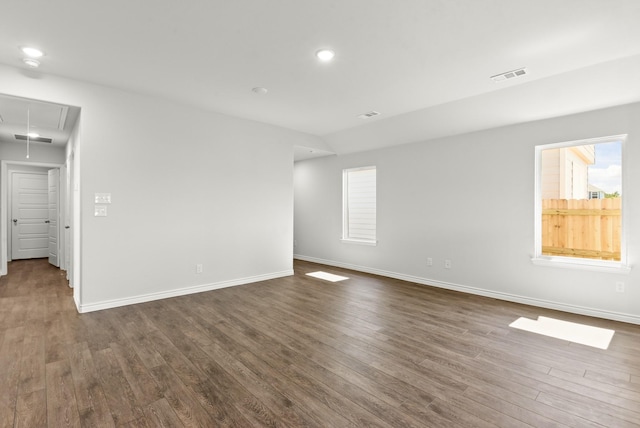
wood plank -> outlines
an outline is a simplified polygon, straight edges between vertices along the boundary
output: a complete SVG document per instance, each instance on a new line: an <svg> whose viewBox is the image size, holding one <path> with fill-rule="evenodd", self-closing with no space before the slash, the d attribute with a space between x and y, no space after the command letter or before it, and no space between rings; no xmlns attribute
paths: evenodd
<svg viewBox="0 0 640 428"><path fill-rule="evenodd" d="M601 382L585 377L579 377L556 369L552 369L549 375L587 388L591 391L590 396L603 402L603 397L616 397L606 401L611 404L631 411L637 413L636 418L640 423L640 392L638 392Z"/></svg>
<svg viewBox="0 0 640 428"><path fill-rule="evenodd" d="M592 250L577 248L542 246L542 253L546 255L554 255L571 256L593 258L620 260L621 255L620 251L613 252L609 251Z"/></svg>
<svg viewBox="0 0 640 428"><path fill-rule="evenodd" d="M47 426L47 402L46 391L43 387L43 389L32 391L18 396L16 410L14 427L27 428Z"/></svg>
<svg viewBox="0 0 640 428"><path fill-rule="evenodd" d="M80 418L77 407L74 388L69 361L65 359L46 364L46 385L47 423L49 427L80 427Z"/></svg>
<svg viewBox="0 0 640 428"><path fill-rule="evenodd" d="M62 321L59 316L56 316L45 321L44 325L46 338L45 347L45 362L48 363L59 361L66 358L66 344L64 341L62 334ZM59 315L59 311L55 313Z"/></svg>
<svg viewBox="0 0 640 428"><path fill-rule="evenodd" d="M545 215L577 216L621 216L621 209L587 209L571 208L565 209L549 208L547 209L543 209L542 214Z"/></svg>
<svg viewBox="0 0 640 428"><path fill-rule="evenodd" d="M164 397L184 426L189 427L194 427L215 426L215 419L207 413L200 403L194 396L194 392L185 385L169 366L165 365L161 365L151 369L151 373L156 381L164 391Z"/></svg>
<svg viewBox="0 0 640 428"><path fill-rule="evenodd" d="M90 351L86 342L81 342L71 345L67 350L68 358L70 362L71 369L76 395L76 400L81 419L82 426L114 427L115 423L112 416Z"/></svg>
<svg viewBox="0 0 640 428"><path fill-rule="evenodd" d="M138 419L143 416L143 410L136 400L135 395L122 371L114 354L112 348L107 348L93 353L93 357L100 380L100 382L112 416L116 425L123 424Z"/></svg>
<svg viewBox="0 0 640 428"><path fill-rule="evenodd" d="M596 401L588 402L581 400L573 400L569 398L543 392L537 399L537 401L562 410L567 413L581 417L606 427L614 427L618 428L633 427L638 427L640 421L634 415L630 415L622 412L619 412L604 404Z"/></svg>
<svg viewBox="0 0 640 428"><path fill-rule="evenodd" d="M21 395L44 389L46 385L45 382L45 340L44 336L28 336L24 338L23 349L23 356L21 360L19 387L19 392Z"/></svg>
<svg viewBox="0 0 640 428"><path fill-rule="evenodd" d="M154 402L147 405L144 410L145 415L151 426L158 427L167 427L171 428L176 427L182 427L184 426L178 418L169 404L166 399L162 398Z"/></svg>
<svg viewBox="0 0 640 428"><path fill-rule="evenodd" d="M138 356L147 368L152 368L164 364L165 362L148 338L148 335L156 330L148 330L144 328L144 325L136 322L128 322L124 330L124 334L129 340L131 345L135 350Z"/></svg>
<svg viewBox="0 0 640 428"><path fill-rule="evenodd" d="M24 338L24 327L20 326L5 330L2 345L0 349L0 387L0 426L12 426L14 422L19 381L23 342Z"/></svg>
<svg viewBox="0 0 640 428"><path fill-rule="evenodd" d="M496 395L482 391L470 388L464 393L473 400L483 404L488 407L493 408L498 412L507 414L528 424L535 427L547 427L566 426L580 428L601 428L601 425L583 418L578 415L569 414L563 411L539 401L534 400L514 394L504 396L496 394Z"/></svg>
<svg viewBox="0 0 640 428"><path fill-rule="evenodd" d="M122 372L133 392L139 405L144 406L152 402L155 402L163 397L163 392L153 378L133 347L129 346L124 346L113 342L110 346Z"/></svg>

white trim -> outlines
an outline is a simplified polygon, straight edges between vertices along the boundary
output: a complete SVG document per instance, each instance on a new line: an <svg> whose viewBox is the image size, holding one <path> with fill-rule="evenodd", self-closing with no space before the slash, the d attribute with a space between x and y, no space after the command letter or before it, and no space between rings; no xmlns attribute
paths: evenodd
<svg viewBox="0 0 640 428"><path fill-rule="evenodd" d="M594 260L565 257L548 257L543 256L530 259L534 265L550 267L574 269L619 274L629 274L631 271L631 267L618 262L613 262Z"/></svg>
<svg viewBox="0 0 640 428"><path fill-rule="evenodd" d="M375 165L368 165L370 166L366 166L350 168L343 169L343 172L354 172L368 170L372 169L376 169L378 167Z"/></svg>
<svg viewBox="0 0 640 428"><path fill-rule="evenodd" d="M129 297L120 299L116 299L87 304L79 304L74 298L79 313L84 313L107 309L153 301L163 299L198 293L229 287L274 279L294 275L293 269L284 271L225 281L165 291Z"/></svg>
<svg viewBox="0 0 640 428"><path fill-rule="evenodd" d="M561 148L580 145L589 145L596 144L619 141L625 141L629 134L619 134L617 135L588 138L584 139L545 144L546 143L541 144L535 147L544 147L544 149Z"/></svg>
<svg viewBox="0 0 640 428"><path fill-rule="evenodd" d="M372 246L377 246L377 240L363 240L348 238L341 238L340 240L342 243L351 244L367 245Z"/></svg>
<svg viewBox="0 0 640 428"><path fill-rule="evenodd" d="M11 192L8 186L9 170L10 165L16 165L53 168L61 168L61 164L37 162L33 162L9 160L2 160L0 163L0 234L2 238L0 240L0 276L6 275L8 271L8 229L8 194Z"/></svg>
<svg viewBox="0 0 640 428"><path fill-rule="evenodd" d="M420 284L492 298L539 307L595 317L640 325L640 316L629 314L561 303L540 299L493 291L464 285L445 282L393 272L328 260L305 256L295 254L294 259L306 261L353 270L387 277Z"/></svg>

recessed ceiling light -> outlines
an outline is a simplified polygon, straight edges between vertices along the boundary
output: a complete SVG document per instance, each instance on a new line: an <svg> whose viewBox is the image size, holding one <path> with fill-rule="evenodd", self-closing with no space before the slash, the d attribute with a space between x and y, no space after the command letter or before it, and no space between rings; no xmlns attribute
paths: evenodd
<svg viewBox="0 0 640 428"><path fill-rule="evenodd" d="M26 55L32 58L39 58L43 56L44 52L36 48L30 47L20 47L21 51Z"/></svg>
<svg viewBox="0 0 640 428"><path fill-rule="evenodd" d="M254 87L252 90L254 93L262 95L266 94L268 91L266 88L262 87Z"/></svg>
<svg viewBox="0 0 640 428"><path fill-rule="evenodd" d="M31 58L24 58L23 61L26 65L32 68L36 68L39 67L40 63L38 60Z"/></svg>
<svg viewBox="0 0 640 428"><path fill-rule="evenodd" d="M335 52L331 50L327 49L321 49L316 52L316 57L322 61L328 61L332 60L335 56Z"/></svg>

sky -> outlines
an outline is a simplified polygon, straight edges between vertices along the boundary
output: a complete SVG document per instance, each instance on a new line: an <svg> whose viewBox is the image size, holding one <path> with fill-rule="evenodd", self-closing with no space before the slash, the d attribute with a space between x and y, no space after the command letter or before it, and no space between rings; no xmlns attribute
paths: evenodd
<svg viewBox="0 0 640 428"><path fill-rule="evenodd" d="M595 149L595 164L590 166L588 171L589 177L589 183L601 189L607 193L612 193L616 191L622 195L621 186L622 179L621 174L621 153L622 143L618 142L596 144Z"/></svg>

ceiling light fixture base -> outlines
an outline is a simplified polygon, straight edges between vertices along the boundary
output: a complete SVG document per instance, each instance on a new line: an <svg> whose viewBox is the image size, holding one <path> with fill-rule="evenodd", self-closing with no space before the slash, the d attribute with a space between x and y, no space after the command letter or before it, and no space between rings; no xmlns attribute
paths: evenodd
<svg viewBox="0 0 640 428"><path fill-rule="evenodd" d="M25 64L31 68L37 68L40 66L40 62L37 60L33 58L24 58L23 61Z"/></svg>

